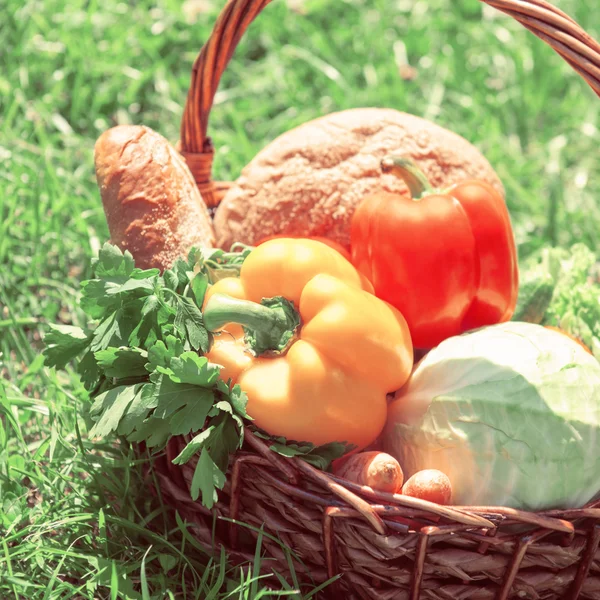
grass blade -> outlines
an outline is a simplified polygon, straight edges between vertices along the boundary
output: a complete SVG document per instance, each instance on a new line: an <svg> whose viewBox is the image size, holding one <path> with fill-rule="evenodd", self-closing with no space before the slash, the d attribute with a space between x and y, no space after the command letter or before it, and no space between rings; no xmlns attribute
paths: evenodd
<svg viewBox="0 0 600 600"><path fill-rule="evenodd" d="M142 559L140 569L140 583L142 596L142 600L151 600L147 579L146 572L146 559L152 547L151 545L147 550Z"/></svg>
<svg viewBox="0 0 600 600"><path fill-rule="evenodd" d="M115 561L113 559L112 563L111 572L110 591L111 597L110 595L111 600L117 600L119 591L119 585L117 569Z"/></svg>

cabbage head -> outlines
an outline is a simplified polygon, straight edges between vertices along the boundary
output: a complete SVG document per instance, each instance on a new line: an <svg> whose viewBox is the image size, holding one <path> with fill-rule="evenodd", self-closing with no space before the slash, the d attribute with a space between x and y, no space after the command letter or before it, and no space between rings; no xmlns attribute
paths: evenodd
<svg viewBox="0 0 600 600"><path fill-rule="evenodd" d="M434 468L445 472L453 484L453 504L468 505L505 506L528 510L580 507L593 498L600 489L600 362L578 344L561 333L531 323L511 322L486 327L446 340L427 354L416 366L409 380L390 404L384 437L384 449L399 460L407 478L420 469Z"/></svg>

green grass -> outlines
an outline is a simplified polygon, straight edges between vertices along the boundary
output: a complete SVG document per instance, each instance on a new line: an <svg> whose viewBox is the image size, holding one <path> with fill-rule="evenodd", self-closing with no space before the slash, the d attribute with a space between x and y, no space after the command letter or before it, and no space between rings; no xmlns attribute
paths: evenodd
<svg viewBox="0 0 600 600"><path fill-rule="evenodd" d="M187 527L150 499L132 455L115 443L91 443L77 414L87 396L72 371L54 372L43 367L40 351L46 321L80 324L82 317L76 305L79 282L89 274L89 261L108 234L93 172L93 142L104 129L117 123L144 123L176 141L192 60L210 31L220 4L210 0L120 2L116 0L2 0L0 31L0 421L0 598L67 598L264 598L263 580L253 581L228 565L223 556L208 556L196 547ZM472 0L311 0L291 2L276 0L248 32L223 78L209 129L216 146L215 174L218 179L232 179L263 145L291 127L330 111L359 106L388 106L427 117L471 140L483 151L503 179L522 257L542 244L583 240L595 248L600 226L600 165L598 161L600 101L553 51L515 23ZM599 37L600 17L593 0L562 0L559 5ZM402 81L397 66L406 60L418 70L415 81Z"/></svg>

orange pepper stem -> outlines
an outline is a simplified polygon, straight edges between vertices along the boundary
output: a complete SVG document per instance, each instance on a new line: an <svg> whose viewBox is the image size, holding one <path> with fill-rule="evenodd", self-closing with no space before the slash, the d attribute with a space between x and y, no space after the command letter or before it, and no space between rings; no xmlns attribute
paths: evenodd
<svg viewBox="0 0 600 600"><path fill-rule="evenodd" d="M293 303L282 297L278 297L263 299L260 304L255 302L233 298L224 294L214 294L207 303L203 312L204 324L207 329L214 332L231 323L242 325L245 332L245 341L250 351L257 356L265 354L281 354L286 350L295 337L296 331L300 325L300 315L294 307Z"/></svg>
<svg viewBox="0 0 600 600"><path fill-rule="evenodd" d="M403 179L409 189L411 196L414 200L419 200L425 195L432 193L433 190L427 178L412 160L408 158L388 156L382 159L381 164L382 173L391 173Z"/></svg>

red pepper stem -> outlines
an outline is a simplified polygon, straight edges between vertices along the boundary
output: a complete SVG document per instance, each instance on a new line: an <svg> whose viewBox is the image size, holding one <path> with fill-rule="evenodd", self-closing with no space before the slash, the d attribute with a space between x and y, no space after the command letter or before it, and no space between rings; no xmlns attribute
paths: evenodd
<svg viewBox="0 0 600 600"><path fill-rule="evenodd" d="M414 200L418 200L433 191L429 181L423 173L410 158L389 156L382 159L381 164L382 173L391 173L403 179L409 189L411 196Z"/></svg>
<svg viewBox="0 0 600 600"><path fill-rule="evenodd" d="M296 331L300 324L300 316L294 307L293 303L282 297L265 299L260 303L237 299L223 294L215 294L208 301L203 312L204 325L210 331L216 331L230 323L235 323L243 326L245 333L245 340L250 350L258 356L269 353L283 353L294 338Z"/></svg>

